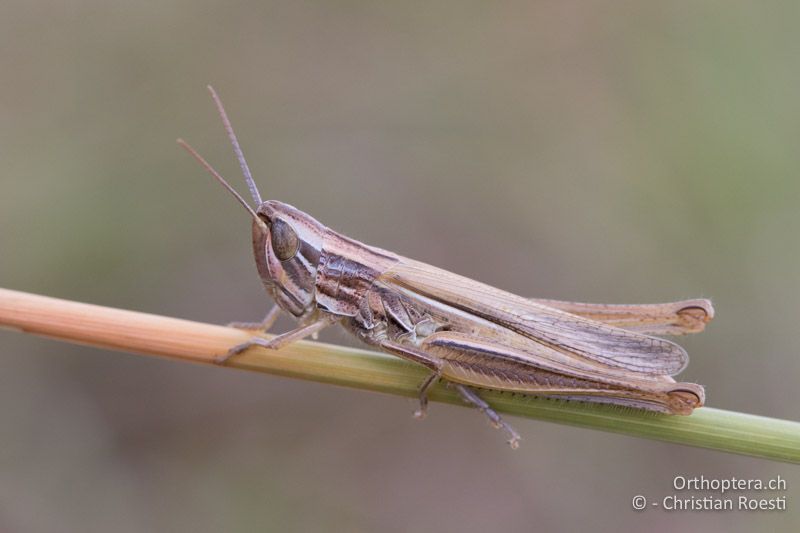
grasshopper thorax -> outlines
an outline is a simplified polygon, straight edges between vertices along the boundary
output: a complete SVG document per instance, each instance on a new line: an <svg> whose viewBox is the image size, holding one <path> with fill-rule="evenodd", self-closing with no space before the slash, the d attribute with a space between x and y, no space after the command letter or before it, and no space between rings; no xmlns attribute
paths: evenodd
<svg viewBox="0 0 800 533"><path fill-rule="evenodd" d="M322 249L323 238L327 229L311 216L287 204L278 201L270 200L262 203L256 211L260 222L253 221L253 246L255 259L259 274L263 284L282 308L296 317L301 317L313 311L315 307L315 285L317 270Z"/></svg>

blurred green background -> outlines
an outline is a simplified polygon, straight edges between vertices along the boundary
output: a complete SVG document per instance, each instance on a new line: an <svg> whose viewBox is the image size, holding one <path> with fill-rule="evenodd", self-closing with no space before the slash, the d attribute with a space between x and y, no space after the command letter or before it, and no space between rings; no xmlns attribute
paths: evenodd
<svg viewBox="0 0 800 533"><path fill-rule="evenodd" d="M263 194L298 206L347 235L524 295L626 304L711 296L718 316L703 335L680 340L693 357L682 379L704 383L710 406L797 420L800 244L798 9L797 3L483 2L9 2L0 5L0 286L66 298L217 323L260 318L270 306L252 263L248 216L173 141L185 136L242 189L237 166L204 86L214 84L227 105ZM520 419L511 419L524 438L522 449L513 453L473 410L435 404L425 422L413 421L411 400L265 376L99 351L1 331L0 344L0 531L77 531L504 531L613 529L619 531L707 531L798 530L798 467ZM674 475L788 479L788 512L702 513L630 510L635 493L658 499L670 493ZM324 341L353 342L339 330L323 334Z"/></svg>

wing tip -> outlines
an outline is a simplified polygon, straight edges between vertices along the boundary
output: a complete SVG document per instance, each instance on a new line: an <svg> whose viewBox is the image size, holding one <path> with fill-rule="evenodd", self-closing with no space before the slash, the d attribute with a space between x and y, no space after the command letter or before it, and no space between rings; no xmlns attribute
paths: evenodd
<svg viewBox="0 0 800 533"><path fill-rule="evenodd" d="M667 393L669 399L668 404L668 408L672 414L683 415L690 415L694 409L701 407L705 404L705 394L704 387L700 385L692 383L678 383L674 388Z"/></svg>
<svg viewBox="0 0 800 533"><path fill-rule="evenodd" d="M682 307L676 312L685 331L693 333L703 331L704 327L715 317L715 311L712 302L707 299L695 299L682 302Z"/></svg>

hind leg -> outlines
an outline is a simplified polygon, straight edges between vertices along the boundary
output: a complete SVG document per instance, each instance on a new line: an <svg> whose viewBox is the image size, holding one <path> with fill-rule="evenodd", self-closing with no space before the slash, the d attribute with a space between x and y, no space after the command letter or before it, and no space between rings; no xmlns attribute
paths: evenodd
<svg viewBox="0 0 800 533"><path fill-rule="evenodd" d="M453 383L464 401L472 405L482 411L488 418L491 424L497 429L503 429L509 436L508 442L512 449L517 449L521 438L519 434L509 425L472 389L461 384Z"/></svg>

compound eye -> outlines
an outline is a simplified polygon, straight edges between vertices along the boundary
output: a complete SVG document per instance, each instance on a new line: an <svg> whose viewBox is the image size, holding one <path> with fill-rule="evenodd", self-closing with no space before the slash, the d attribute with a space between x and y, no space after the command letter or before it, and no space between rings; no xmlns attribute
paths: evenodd
<svg viewBox="0 0 800 533"><path fill-rule="evenodd" d="M277 258L281 261L285 261L290 259L295 256L299 248L299 240L296 233L289 224L280 219L275 219L271 225L271 240L273 250Z"/></svg>

